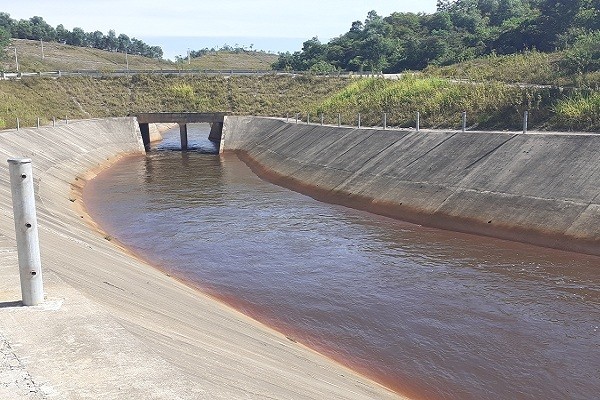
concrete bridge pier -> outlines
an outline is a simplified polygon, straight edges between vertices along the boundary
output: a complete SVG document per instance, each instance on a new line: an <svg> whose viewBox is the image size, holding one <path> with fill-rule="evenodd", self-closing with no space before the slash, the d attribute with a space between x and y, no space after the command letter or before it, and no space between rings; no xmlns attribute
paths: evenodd
<svg viewBox="0 0 600 400"><path fill-rule="evenodd" d="M139 123L139 125L140 131L144 146L146 151L150 150L150 136L149 123Z"/></svg>
<svg viewBox="0 0 600 400"><path fill-rule="evenodd" d="M223 122L214 122L211 124L211 128L208 139L211 141L216 142L220 142L221 140L223 128Z"/></svg>
<svg viewBox="0 0 600 400"><path fill-rule="evenodd" d="M188 147L187 124L185 123L179 123L180 131L181 150L186 150L189 148Z"/></svg>

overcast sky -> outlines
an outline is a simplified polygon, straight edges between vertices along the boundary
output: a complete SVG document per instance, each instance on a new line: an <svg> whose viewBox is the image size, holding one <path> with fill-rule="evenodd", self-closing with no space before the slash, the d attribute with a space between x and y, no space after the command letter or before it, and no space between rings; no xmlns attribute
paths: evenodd
<svg viewBox="0 0 600 400"><path fill-rule="evenodd" d="M169 37L268 38L309 39L317 35L323 42L348 31L353 21L364 20L369 10L376 10L382 17L397 11L431 13L435 11L436 0L303 0L296 1L278 0L88 0L17 0L4 1L0 11L9 13L13 19L27 19L33 16L42 16L52 27L62 23L69 31L78 26L86 31L99 30L106 34L110 28L119 34L124 33L131 37L137 37L152 45L152 38Z"/></svg>

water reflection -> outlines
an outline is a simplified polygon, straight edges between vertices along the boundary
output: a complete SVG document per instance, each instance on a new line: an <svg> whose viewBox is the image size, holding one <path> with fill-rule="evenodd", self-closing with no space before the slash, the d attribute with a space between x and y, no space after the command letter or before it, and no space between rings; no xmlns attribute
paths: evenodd
<svg viewBox="0 0 600 400"><path fill-rule="evenodd" d="M595 398L600 389L600 282L598 258L579 255L487 238L425 228L334 205L328 205L260 180L234 156L203 155L195 152L155 151L146 158L133 158L115 166L85 188L85 202L95 219L113 235L151 261L189 281L260 320L406 394L421 398L484 399ZM165 141L178 139L178 132Z"/></svg>

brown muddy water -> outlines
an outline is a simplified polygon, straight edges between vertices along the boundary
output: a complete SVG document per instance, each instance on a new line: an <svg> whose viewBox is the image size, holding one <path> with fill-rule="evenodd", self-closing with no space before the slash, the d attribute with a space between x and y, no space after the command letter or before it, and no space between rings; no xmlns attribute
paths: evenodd
<svg viewBox="0 0 600 400"><path fill-rule="evenodd" d="M600 391L600 258L498 240L427 228L317 201L259 179L235 155L202 154L202 147L210 149L205 125L189 129L191 152L178 152L178 132L170 132L162 143L148 155L128 158L109 168L86 186L83 198L90 214L104 229L143 258L241 310L260 321L403 394L419 399L598 399Z"/></svg>

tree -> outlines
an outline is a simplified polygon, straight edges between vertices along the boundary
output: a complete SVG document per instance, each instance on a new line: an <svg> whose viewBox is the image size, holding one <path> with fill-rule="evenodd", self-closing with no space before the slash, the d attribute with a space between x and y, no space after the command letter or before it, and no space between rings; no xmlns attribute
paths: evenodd
<svg viewBox="0 0 600 400"><path fill-rule="evenodd" d="M9 43L10 41L10 33L5 29L1 27L0 28L0 50L4 50Z"/></svg>

